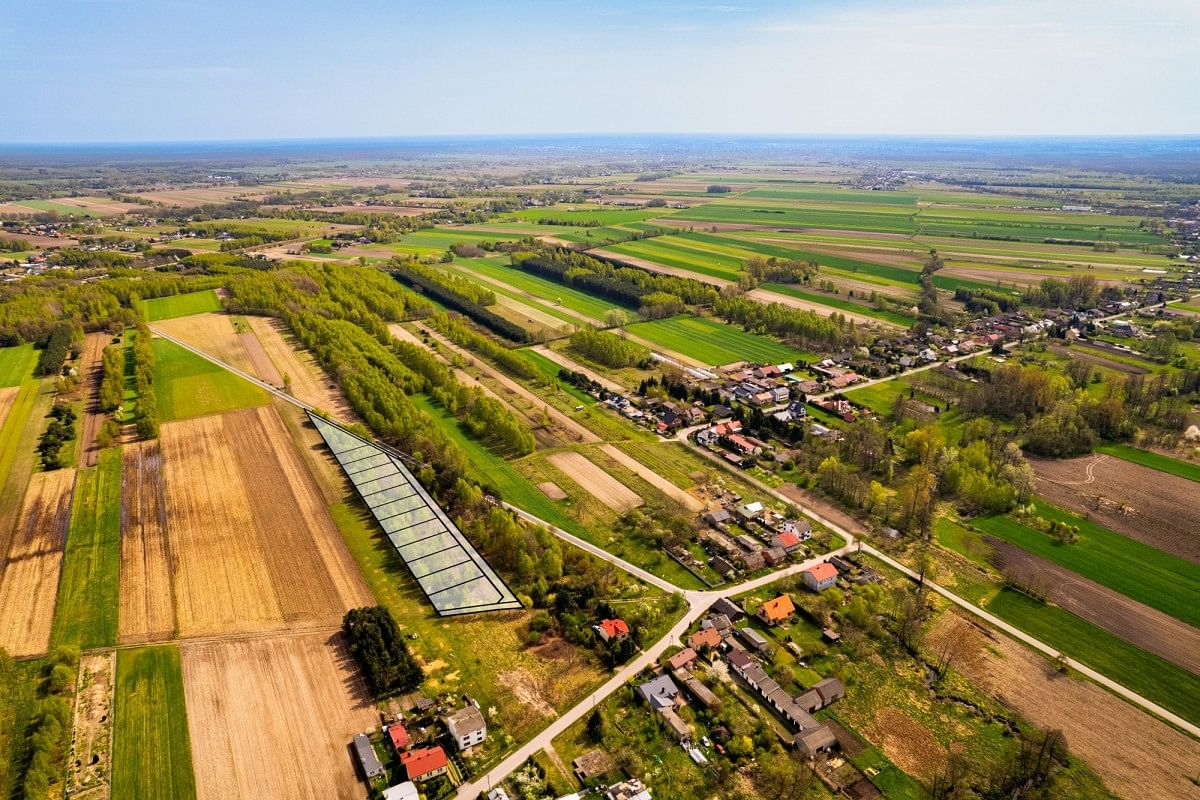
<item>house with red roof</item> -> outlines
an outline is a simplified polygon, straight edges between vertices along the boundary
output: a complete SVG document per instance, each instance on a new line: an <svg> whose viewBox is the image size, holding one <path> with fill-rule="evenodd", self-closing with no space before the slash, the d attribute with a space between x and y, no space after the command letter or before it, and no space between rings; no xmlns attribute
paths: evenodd
<svg viewBox="0 0 1200 800"><path fill-rule="evenodd" d="M419 748L402 753L400 757L401 763L405 768L408 779L414 782L424 781L446 773L448 769L448 759L441 746Z"/></svg>
<svg viewBox="0 0 1200 800"><path fill-rule="evenodd" d="M721 634L714 628L703 628L690 636L688 640L689 647L695 651L699 651L708 648L715 648L719 646L721 642Z"/></svg>
<svg viewBox="0 0 1200 800"><path fill-rule="evenodd" d="M410 738L408 733L404 726L400 724L393 724L387 728L387 732L388 740L395 752L399 753L407 749L410 744Z"/></svg>
<svg viewBox="0 0 1200 800"><path fill-rule="evenodd" d="M774 626L790 618L796 611L793 601L785 594L766 601L758 608L757 615L767 625Z"/></svg>
<svg viewBox="0 0 1200 800"><path fill-rule="evenodd" d="M624 620L617 618L602 621L596 627L597 632L603 641L607 642L615 640L623 639L629 636L630 632L628 625Z"/></svg>
<svg viewBox="0 0 1200 800"><path fill-rule="evenodd" d="M838 573L836 568L829 562L824 562L802 572L802 580L806 586L816 592L820 592L832 587L836 584Z"/></svg>

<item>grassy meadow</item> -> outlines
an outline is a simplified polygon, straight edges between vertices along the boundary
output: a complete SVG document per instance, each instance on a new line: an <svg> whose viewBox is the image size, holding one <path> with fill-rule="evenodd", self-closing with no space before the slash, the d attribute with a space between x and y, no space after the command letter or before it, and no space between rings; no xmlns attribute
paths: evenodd
<svg viewBox="0 0 1200 800"><path fill-rule="evenodd" d="M196 795L179 649L172 645L165 645L118 651L115 688L111 789L111 797L162 800L193 800Z"/></svg>
<svg viewBox="0 0 1200 800"><path fill-rule="evenodd" d="M269 396L264 390L203 358L165 339L155 338L153 344L156 359L153 386L161 421L184 419L263 405L269 401Z"/></svg>
<svg viewBox="0 0 1200 800"><path fill-rule="evenodd" d="M675 317L633 324L626 327L630 333L669 350L674 351L712 366L722 365L742 360L763 363L806 362L815 359L815 355L798 350L766 337L746 332L737 327L705 318L686 316Z"/></svg>
<svg viewBox="0 0 1200 800"><path fill-rule="evenodd" d="M206 290L143 300L140 303L142 312L146 319L151 322L213 311L221 310L220 302L214 290Z"/></svg>

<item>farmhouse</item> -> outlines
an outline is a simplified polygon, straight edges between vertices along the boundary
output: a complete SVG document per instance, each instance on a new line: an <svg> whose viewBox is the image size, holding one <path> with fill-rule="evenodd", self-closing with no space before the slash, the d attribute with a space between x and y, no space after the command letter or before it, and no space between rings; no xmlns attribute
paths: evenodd
<svg viewBox="0 0 1200 800"><path fill-rule="evenodd" d="M694 650L699 651L707 648L710 649L718 647L721 641L720 633L715 628L703 628L690 636L688 640L689 647Z"/></svg>
<svg viewBox="0 0 1200 800"><path fill-rule="evenodd" d="M400 760L410 781L421 782L445 774L448 770L448 759L443 749L439 746L419 748L401 754Z"/></svg>
<svg viewBox="0 0 1200 800"><path fill-rule="evenodd" d="M837 569L830 563L824 562L804 571L801 576L804 584L813 591L820 592L832 587L836 584L838 573Z"/></svg>
<svg viewBox="0 0 1200 800"><path fill-rule="evenodd" d="M353 737L353 746L358 760L363 773L368 780L380 775L384 774L385 770L378 758L370 741L366 735L358 734Z"/></svg>
<svg viewBox="0 0 1200 800"><path fill-rule="evenodd" d="M460 751L485 741L487 732L486 723L478 708L474 704L469 704L462 709L444 718L444 722Z"/></svg>
<svg viewBox="0 0 1200 800"><path fill-rule="evenodd" d="M680 691L670 676L663 674L638 686L637 690L639 695L653 708L660 709L674 706Z"/></svg>
<svg viewBox="0 0 1200 800"><path fill-rule="evenodd" d="M795 612L795 607L789 596L785 594L764 602L757 611L757 617L768 625L774 626L790 618Z"/></svg>

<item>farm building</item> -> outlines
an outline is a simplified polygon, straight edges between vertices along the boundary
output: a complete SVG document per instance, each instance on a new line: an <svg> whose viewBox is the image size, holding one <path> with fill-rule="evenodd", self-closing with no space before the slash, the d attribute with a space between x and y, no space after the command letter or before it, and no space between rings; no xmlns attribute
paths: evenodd
<svg viewBox="0 0 1200 800"><path fill-rule="evenodd" d="M737 634L747 646L760 653L768 653L771 648L769 641L757 631L751 628L741 628L736 631Z"/></svg>
<svg viewBox="0 0 1200 800"><path fill-rule="evenodd" d="M443 749L439 746L420 748L403 753L400 757L401 764L405 767L406 773L410 781L419 782L431 779L446 773L448 769L448 759Z"/></svg>
<svg viewBox="0 0 1200 800"><path fill-rule="evenodd" d="M485 741L487 733L486 723L478 708L474 704L469 704L462 709L446 717L444 721L459 750L464 750Z"/></svg>
<svg viewBox="0 0 1200 800"><path fill-rule="evenodd" d="M792 600L785 594L764 602L757 611L758 618L768 625L774 626L790 618L796 610Z"/></svg>
<svg viewBox="0 0 1200 800"><path fill-rule="evenodd" d="M795 735L794 743L798 750L807 757L812 758L819 752L831 750L837 746L837 740L832 731L827 725L822 724L817 727L801 731Z"/></svg>
<svg viewBox="0 0 1200 800"><path fill-rule="evenodd" d="M380 775L384 774L385 770L378 758L370 741L366 735L358 734L353 737L353 747L363 773L368 780Z"/></svg>
<svg viewBox="0 0 1200 800"><path fill-rule="evenodd" d="M659 717L664 725L675 737L679 741L686 741L691 739L692 733L691 726L682 719L672 707L659 708Z"/></svg>
<svg viewBox="0 0 1200 800"><path fill-rule="evenodd" d="M820 696L822 703L822 707L827 706L845 697L845 687L841 680L837 678L826 678L814 685L812 690L817 692Z"/></svg>
<svg viewBox="0 0 1200 800"><path fill-rule="evenodd" d="M728 598L721 597L710 608L711 613L724 614L733 622L737 622L745 618L746 614L744 609L739 604Z"/></svg>
<svg viewBox="0 0 1200 800"><path fill-rule="evenodd" d="M804 571L801 576L804 584L813 591L820 592L835 586L838 578L838 571L832 564L825 562Z"/></svg>

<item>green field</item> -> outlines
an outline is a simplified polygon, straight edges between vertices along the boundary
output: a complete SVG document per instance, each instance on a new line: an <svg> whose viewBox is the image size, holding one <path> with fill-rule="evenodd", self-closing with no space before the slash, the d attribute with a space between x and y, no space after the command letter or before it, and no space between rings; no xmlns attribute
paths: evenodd
<svg viewBox="0 0 1200 800"><path fill-rule="evenodd" d="M596 227L638 222L661 215L664 209L616 209L606 206L590 206L570 205L524 209L502 218L526 221L553 220L558 224L547 225L544 235L553 235L554 228L575 226L586 227Z"/></svg>
<svg viewBox="0 0 1200 800"><path fill-rule="evenodd" d="M1069 514L1041 501L1036 501L1037 513L1048 520L1058 520L1080 526L1078 541L1069 545L1059 544L1055 539L1005 516L987 516L976 519L973 524L979 529L1123 594L1132 599L1159 610L1191 625L1200 626L1200 571L1192 563L1106 529L1088 520Z"/></svg>
<svg viewBox="0 0 1200 800"><path fill-rule="evenodd" d="M1119 683L1193 722L1200 722L1200 683L1194 675L1109 633L1057 607L1045 604L1011 589L1004 589L989 601L987 610L1073 658L1086 664Z"/></svg>
<svg viewBox="0 0 1200 800"><path fill-rule="evenodd" d="M559 388L583 405L593 405L597 402L592 396L585 393L573 385L559 379L558 374L563 368L559 364L532 350L526 349L520 351L526 359L533 363L542 377L550 384Z"/></svg>
<svg viewBox="0 0 1200 800"><path fill-rule="evenodd" d="M41 660L14 661L5 654L0 653L0 798L17 798L22 796L17 790L24 767L28 759L29 741L27 733L35 717L40 675L45 663Z"/></svg>
<svg viewBox="0 0 1200 800"><path fill-rule="evenodd" d="M1102 443L1094 447L1096 451L1133 463L1195 481L1200 482L1200 466L1164 455L1117 443Z"/></svg>
<svg viewBox="0 0 1200 800"><path fill-rule="evenodd" d="M37 354L31 343L12 347L0 348L0 388L19 386L23 382L31 378L37 361Z"/></svg>
<svg viewBox="0 0 1200 800"><path fill-rule="evenodd" d="M376 244L363 246L372 250L386 250L399 254L431 255L446 252L453 244L476 244L482 242L496 242L517 241L524 237L519 234L489 233L462 228L433 228L420 230L400 236L396 242L382 245Z"/></svg>
<svg viewBox="0 0 1200 800"><path fill-rule="evenodd" d="M141 310L146 319L151 322L213 311L221 311L220 302L214 290L207 290L150 299L141 301Z"/></svg>
<svg viewBox="0 0 1200 800"><path fill-rule="evenodd" d="M550 305L557 305L602 323L606 312L620 307L609 301L521 270L502 260L492 259L457 259L452 263L456 271L467 275L474 273L500 282L515 289L545 300ZM483 280L481 284L488 288L495 288L493 284ZM632 311L623 308L626 314L635 315ZM523 298L523 302L530 303L529 298Z"/></svg>
<svg viewBox="0 0 1200 800"><path fill-rule="evenodd" d="M741 202L741 197L728 201L719 201L676 212L665 217L667 221L675 219L710 222L771 226L852 230L912 234L916 230L913 219L913 209L899 206L882 213L877 206L870 211L864 211L851 204L824 207L762 201L758 204Z"/></svg>
<svg viewBox="0 0 1200 800"><path fill-rule="evenodd" d="M816 358L813 354L802 352L765 337L745 332L739 328L705 318L678 316L673 318L637 323L626 327L630 333L665 348L714 366L743 360L760 363L808 362Z"/></svg>
<svg viewBox="0 0 1200 800"><path fill-rule="evenodd" d="M187 721L187 713L178 647L168 645L118 651L114 710L111 797L138 800L190 800L196 794Z"/></svg>
<svg viewBox="0 0 1200 800"><path fill-rule="evenodd" d="M156 361L153 380L153 387L161 421L184 419L267 404L270 398L267 392L203 358L165 339L155 338L153 344Z"/></svg>
<svg viewBox="0 0 1200 800"><path fill-rule="evenodd" d="M98 466L77 472L69 532L64 554L52 639L53 645L69 645L81 649L112 646L117 643L117 617L120 559L121 485L121 448L110 448L101 452Z"/></svg>
<svg viewBox="0 0 1200 800"><path fill-rule="evenodd" d="M65 216L73 215L77 217L100 217L99 213L76 206L49 200L20 200L17 204L28 208L32 211L47 213L53 212Z"/></svg>

